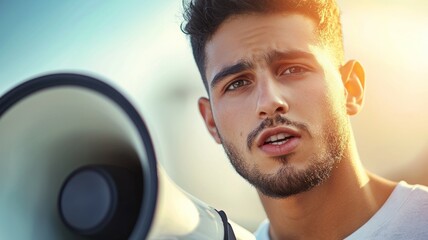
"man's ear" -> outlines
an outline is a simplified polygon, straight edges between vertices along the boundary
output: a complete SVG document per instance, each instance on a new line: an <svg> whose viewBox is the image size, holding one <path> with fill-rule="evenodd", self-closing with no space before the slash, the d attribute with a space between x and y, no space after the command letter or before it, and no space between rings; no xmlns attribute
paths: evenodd
<svg viewBox="0 0 428 240"><path fill-rule="evenodd" d="M209 99L205 98L206 97L201 97L198 101L198 105L200 113L202 117L209 132L217 143L221 144L221 139L220 139L214 119Z"/></svg>
<svg viewBox="0 0 428 240"><path fill-rule="evenodd" d="M364 70L362 66L358 61L354 60L350 60L344 65L340 69L341 74L343 83L345 87L346 103L347 111L348 115L354 115L358 113L361 109L364 101L365 81L365 75Z"/></svg>

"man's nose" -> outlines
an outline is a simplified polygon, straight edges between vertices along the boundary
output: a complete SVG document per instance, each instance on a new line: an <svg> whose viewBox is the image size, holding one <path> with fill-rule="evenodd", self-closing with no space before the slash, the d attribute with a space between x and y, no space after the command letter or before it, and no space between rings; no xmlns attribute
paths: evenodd
<svg viewBox="0 0 428 240"><path fill-rule="evenodd" d="M258 89L257 108L257 112L260 118L272 117L278 114L286 114L289 110L289 106L285 97L285 95L281 88L277 84L274 80L266 81L258 85Z"/></svg>

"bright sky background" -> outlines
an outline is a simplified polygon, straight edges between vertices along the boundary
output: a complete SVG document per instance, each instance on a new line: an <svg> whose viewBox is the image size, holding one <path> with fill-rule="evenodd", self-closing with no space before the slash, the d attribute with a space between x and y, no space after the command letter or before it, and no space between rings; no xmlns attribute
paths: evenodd
<svg viewBox="0 0 428 240"><path fill-rule="evenodd" d="M198 96L205 95L186 37L180 32L181 14L181 0L173 1L87 1L83 0L65 1L22 1L0 1L0 94L26 79L52 72L77 72L98 76L116 86L133 101L148 123L155 142L159 158L172 178L187 191L217 208L226 210L230 218L252 230L264 216L253 189L234 172L220 147L209 136L199 116L196 103ZM428 2L423 0L341 0L346 57L360 60L367 72L367 86L366 103L362 113L353 119L354 128L362 160L369 169L382 175L391 176L395 172L428 157L428 110L428 26Z"/></svg>

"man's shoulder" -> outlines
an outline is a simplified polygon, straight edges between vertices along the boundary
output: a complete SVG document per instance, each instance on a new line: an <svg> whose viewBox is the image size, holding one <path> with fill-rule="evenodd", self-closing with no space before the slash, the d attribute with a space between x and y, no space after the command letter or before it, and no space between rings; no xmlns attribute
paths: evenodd
<svg viewBox="0 0 428 240"><path fill-rule="evenodd" d="M420 185L410 185L403 181L397 184L397 185L388 199L375 215L366 223L347 238L347 240L356 239L423 239L422 236L424 237L428 236L428 213L428 187Z"/></svg>
<svg viewBox="0 0 428 240"><path fill-rule="evenodd" d="M395 194L401 197L408 198L408 200L413 201L427 200L428 198L428 186L421 185L417 184L412 185L407 183L403 181L401 181L397 186L394 192L398 192ZM428 202L420 202L423 203L428 203Z"/></svg>
<svg viewBox="0 0 428 240"><path fill-rule="evenodd" d="M397 186L390 198L394 198L398 204L396 204L395 209L400 217L406 216L414 218L414 215L418 217L416 219L428 221L428 187L421 185L412 185L405 182L401 181ZM409 217L407 221L412 221Z"/></svg>
<svg viewBox="0 0 428 240"><path fill-rule="evenodd" d="M386 202L376 214L364 225L346 239L400 239L400 237L412 236L417 238L421 236L428 236L428 212L428 187L421 185L412 185L402 181L398 183L393 192ZM257 240L269 240L269 222L267 219L262 222L254 233Z"/></svg>
<svg viewBox="0 0 428 240"><path fill-rule="evenodd" d="M419 219L423 218L428 223L428 187L421 185L411 185L404 182L400 182L399 186L403 188L403 191L407 191L408 193L402 196L407 197L403 205L403 214L407 214L411 215L413 214L419 216L415 219Z"/></svg>
<svg viewBox="0 0 428 240"><path fill-rule="evenodd" d="M428 221L428 187L421 185L415 185L409 184L404 181L400 181L397 185L387 200L378 212L377 214L381 213L385 214L383 216L388 219L395 218L402 219L402 217L409 217L413 218L413 215L420 215L420 213L425 213L422 217ZM408 222L412 219L408 218Z"/></svg>
<svg viewBox="0 0 428 240"><path fill-rule="evenodd" d="M411 185L402 181L397 186L395 193L397 200L397 205L389 210L394 212L389 219L386 219L384 228L378 230L377 236L386 237L393 233L393 236L398 236L410 239L423 239L419 237L424 237L428 236L428 213L428 187L421 185ZM400 238L392 238L396 240Z"/></svg>
<svg viewBox="0 0 428 240"><path fill-rule="evenodd" d="M428 194L428 186L416 184L417 185L408 185L413 188L412 189L416 191L423 192L425 195Z"/></svg>

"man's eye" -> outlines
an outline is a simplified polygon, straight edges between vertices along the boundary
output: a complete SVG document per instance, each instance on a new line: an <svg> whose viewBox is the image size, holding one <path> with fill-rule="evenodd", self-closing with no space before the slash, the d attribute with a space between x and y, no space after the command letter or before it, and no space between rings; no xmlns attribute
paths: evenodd
<svg viewBox="0 0 428 240"><path fill-rule="evenodd" d="M232 91L249 84L249 81L245 80L237 80L231 83L231 84L227 86L226 91Z"/></svg>
<svg viewBox="0 0 428 240"><path fill-rule="evenodd" d="M281 72L281 75L285 75L296 74L303 73L307 71L305 68L297 66L291 66L293 67L289 67L285 69L285 70Z"/></svg>

